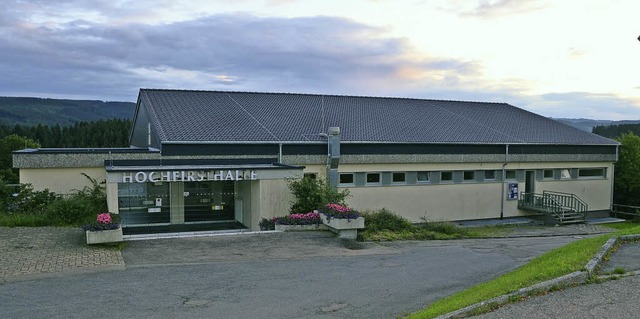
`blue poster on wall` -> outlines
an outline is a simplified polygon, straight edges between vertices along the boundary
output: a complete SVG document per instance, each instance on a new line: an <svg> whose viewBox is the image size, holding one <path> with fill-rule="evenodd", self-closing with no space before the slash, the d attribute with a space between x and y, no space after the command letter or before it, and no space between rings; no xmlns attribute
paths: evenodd
<svg viewBox="0 0 640 319"><path fill-rule="evenodd" d="M510 200L517 200L518 198L518 183L508 183L508 194L507 199Z"/></svg>

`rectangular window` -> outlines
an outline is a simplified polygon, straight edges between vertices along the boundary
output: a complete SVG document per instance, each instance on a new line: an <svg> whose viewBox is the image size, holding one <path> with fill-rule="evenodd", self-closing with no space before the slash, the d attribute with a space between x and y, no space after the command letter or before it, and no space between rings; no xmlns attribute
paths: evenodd
<svg viewBox="0 0 640 319"><path fill-rule="evenodd" d="M369 184L380 184L380 173L367 173L366 176L366 183Z"/></svg>
<svg viewBox="0 0 640 319"><path fill-rule="evenodd" d="M304 173L304 178L307 178L313 180L317 179L317 173Z"/></svg>
<svg viewBox="0 0 640 319"><path fill-rule="evenodd" d="M581 178L605 178L605 169L603 168L594 168L590 169L579 169L578 172L578 177Z"/></svg>
<svg viewBox="0 0 640 319"><path fill-rule="evenodd" d="M463 180L466 181L474 181L475 179L475 171L464 171L463 174Z"/></svg>
<svg viewBox="0 0 640 319"><path fill-rule="evenodd" d="M352 173L340 173L339 178L339 183L342 184L354 184L354 174Z"/></svg>
<svg viewBox="0 0 640 319"><path fill-rule="evenodd" d="M395 183L403 183L406 181L406 177L404 172L400 173L393 173L392 176L392 182Z"/></svg>
<svg viewBox="0 0 640 319"><path fill-rule="evenodd" d="M445 171L441 172L441 181L446 182L451 182L453 179L453 172L451 171Z"/></svg>
<svg viewBox="0 0 640 319"><path fill-rule="evenodd" d="M507 179L516 179L516 171L514 170L508 170L505 172L506 178Z"/></svg>
<svg viewBox="0 0 640 319"><path fill-rule="evenodd" d="M495 171L493 170L486 170L488 171L484 171L484 180L495 180Z"/></svg>
<svg viewBox="0 0 640 319"><path fill-rule="evenodd" d="M543 172L543 178L546 179L553 179L553 170L551 169L545 169Z"/></svg>
<svg viewBox="0 0 640 319"><path fill-rule="evenodd" d="M418 172L417 173L417 182L420 183L424 183L429 182L430 178L430 172L426 171L420 171Z"/></svg>

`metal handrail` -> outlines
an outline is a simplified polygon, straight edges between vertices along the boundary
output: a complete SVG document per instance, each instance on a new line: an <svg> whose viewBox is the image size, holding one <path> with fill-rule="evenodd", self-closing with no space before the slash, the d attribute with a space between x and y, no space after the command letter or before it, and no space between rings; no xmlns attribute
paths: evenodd
<svg viewBox="0 0 640 319"><path fill-rule="evenodd" d="M518 201L518 208L527 208L524 206L535 208L540 208L546 211L562 221L565 219L565 212L572 211L580 215L584 218L585 213L588 209L587 204L581 199L574 194L550 191L543 191L543 194L529 193L521 192L521 200Z"/></svg>
<svg viewBox="0 0 640 319"><path fill-rule="evenodd" d="M588 210L588 204L580 198L574 194L554 191L549 191L545 190L542 195L553 197L560 201L563 205L565 207L572 209L577 212L583 214Z"/></svg>

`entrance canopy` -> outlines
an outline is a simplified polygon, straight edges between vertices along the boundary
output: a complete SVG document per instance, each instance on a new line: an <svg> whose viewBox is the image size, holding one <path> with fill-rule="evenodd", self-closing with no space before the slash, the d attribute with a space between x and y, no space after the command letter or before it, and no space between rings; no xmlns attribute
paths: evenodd
<svg viewBox="0 0 640 319"><path fill-rule="evenodd" d="M220 160L201 160L197 159L191 160L179 159L181 160L129 160L105 161L108 183L190 182L264 180L285 179L294 179L303 177L303 166L294 166L277 163L272 159L242 159Z"/></svg>

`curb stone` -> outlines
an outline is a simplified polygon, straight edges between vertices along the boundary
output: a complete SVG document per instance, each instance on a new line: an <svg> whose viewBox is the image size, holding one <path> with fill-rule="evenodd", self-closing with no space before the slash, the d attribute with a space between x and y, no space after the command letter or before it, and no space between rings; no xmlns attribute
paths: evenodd
<svg viewBox="0 0 640 319"><path fill-rule="evenodd" d="M595 269L601 264L604 257L609 254L613 247L620 242L640 239L640 234L638 235L612 236L601 248L585 267L585 271L578 271L550 280L530 286L508 294L503 295L471 305L461 309L436 317L436 319L451 319L471 316L472 312L482 307L494 304L506 304L513 296L526 296L533 292L538 291L550 290L552 288L563 288L586 283L589 279L596 278L601 278L606 279L616 277L639 275L640 271L631 272L621 275L613 275L599 276L595 273Z"/></svg>

